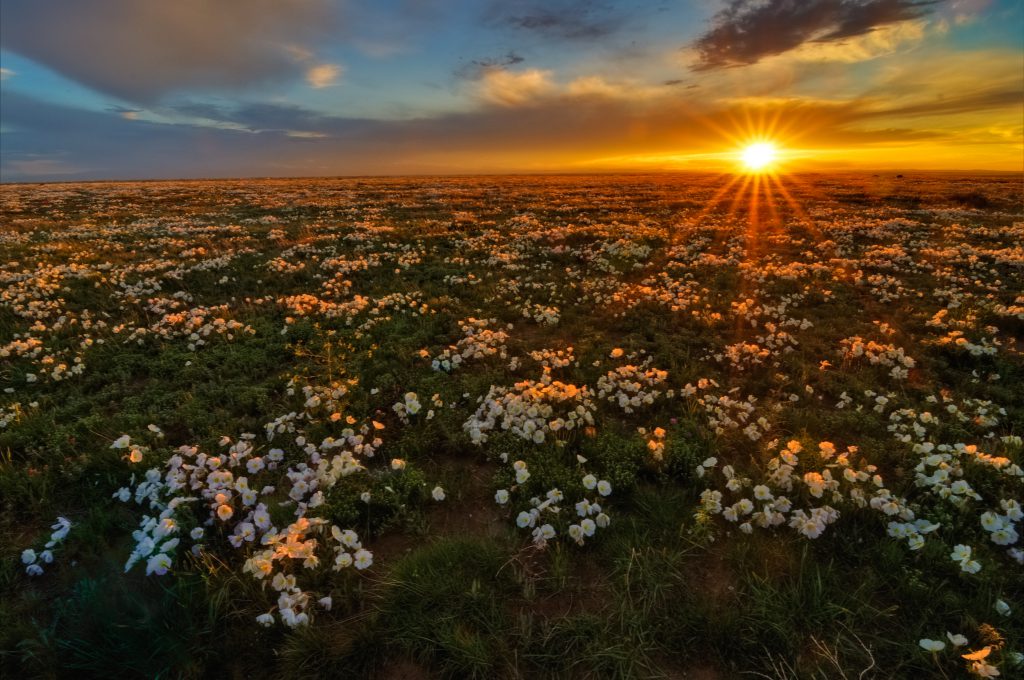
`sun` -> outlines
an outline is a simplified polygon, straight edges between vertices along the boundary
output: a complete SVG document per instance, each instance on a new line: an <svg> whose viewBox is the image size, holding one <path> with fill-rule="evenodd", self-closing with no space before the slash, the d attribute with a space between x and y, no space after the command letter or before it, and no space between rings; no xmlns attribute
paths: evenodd
<svg viewBox="0 0 1024 680"><path fill-rule="evenodd" d="M767 142L758 142L750 145L744 148L741 153L741 159L745 167L750 171L758 172L766 170L776 160L777 154L777 150L774 144Z"/></svg>

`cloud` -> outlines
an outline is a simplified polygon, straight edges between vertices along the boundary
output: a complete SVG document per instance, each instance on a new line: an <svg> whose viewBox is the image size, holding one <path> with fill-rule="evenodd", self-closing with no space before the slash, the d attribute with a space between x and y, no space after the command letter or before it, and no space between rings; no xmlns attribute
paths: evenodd
<svg viewBox="0 0 1024 680"><path fill-rule="evenodd" d="M454 73L457 78L467 80L479 80L485 72L497 69L503 69L524 62L525 58L513 51L511 51L500 57L490 57L474 60L457 68Z"/></svg>
<svg viewBox="0 0 1024 680"><path fill-rule="evenodd" d="M938 0L732 0L728 6L714 16L712 28L697 39L694 44L698 57L697 69L708 69L753 64L766 57L791 51L809 43L827 44L867 35L881 27L922 18Z"/></svg>
<svg viewBox="0 0 1024 680"><path fill-rule="evenodd" d="M483 100L490 103L510 107L524 105L553 93L556 88L551 79L551 71L532 69L516 72L505 69L487 69L480 78L479 93Z"/></svg>
<svg viewBox="0 0 1024 680"><path fill-rule="evenodd" d="M341 66L334 64L322 64L311 67L306 73L306 81L313 89L321 89L335 85L342 74L344 70Z"/></svg>
<svg viewBox="0 0 1024 680"><path fill-rule="evenodd" d="M622 96L623 92L623 88L615 84L611 83L599 76L586 76L575 79L567 84L566 90L567 94L573 97L613 97Z"/></svg>
<svg viewBox="0 0 1024 680"><path fill-rule="evenodd" d="M126 120L138 120L138 114L144 112L140 109L130 108L121 106L112 106L106 110L116 113Z"/></svg>
<svg viewBox="0 0 1024 680"><path fill-rule="evenodd" d="M338 18L329 0L53 0L4 0L0 36L3 46L97 90L136 102L150 103L170 92L192 89L239 88L303 73L306 63L296 55L308 54L308 46L329 36Z"/></svg>
<svg viewBox="0 0 1024 680"><path fill-rule="evenodd" d="M524 32L535 34L545 39L583 41L593 41L606 38L622 29L628 23L629 15L610 4L591 0L495 0L485 12L485 23L492 26L505 27Z"/></svg>
<svg viewBox="0 0 1024 680"><path fill-rule="evenodd" d="M799 61L855 63L875 59L895 53L896 51L921 42L924 38L928 27L927 20L910 20L880 27L861 35L842 40L830 41L815 41L805 42L782 57Z"/></svg>
<svg viewBox="0 0 1024 680"><path fill-rule="evenodd" d="M5 68L0 68L0 81L9 79L10 78L17 74L12 70Z"/></svg>

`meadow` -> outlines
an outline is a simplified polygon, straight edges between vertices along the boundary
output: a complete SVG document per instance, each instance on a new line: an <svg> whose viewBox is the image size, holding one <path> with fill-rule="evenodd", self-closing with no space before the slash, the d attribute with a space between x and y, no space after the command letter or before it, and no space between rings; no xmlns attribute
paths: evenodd
<svg viewBox="0 0 1024 680"><path fill-rule="evenodd" d="M868 174L764 176L667 175L209 181L3 185L0 198L0 676L14 678L336 677L341 678L947 678L1024 676L1024 460L1024 186L1019 175Z"/></svg>

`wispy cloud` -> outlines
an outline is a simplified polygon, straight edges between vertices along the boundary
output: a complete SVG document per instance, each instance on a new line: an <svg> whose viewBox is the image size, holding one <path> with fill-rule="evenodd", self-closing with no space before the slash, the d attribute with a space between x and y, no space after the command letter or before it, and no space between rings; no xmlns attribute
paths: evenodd
<svg viewBox="0 0 1024 680"><path fill-rule="evenodd" d="M553 93L556 88L551 79L551 72L546 70L532 69L518 72L500 68L484 70L480 80L479 89L480 96L487 102L503 106L521 106Z"/></svg>
<svg viewBox="0 0 1024 680"><path fill-rule="evenodd" d="M458 78L468 80L478 80L488 71L507 68L524 62L525 58L513 51L510 51L504 55L499 57L489 57L473 60L460 66L455 70L454 75Z"/></svg>
<svg viewBox="0 0 1024 680"><path fill-rule="evenodd" d="M598 40L606 38L622 29L628 22L630 14L609 3L590 0L496 0L487 9L485 19L489 25L506 27L550 39L579 41Z"/></svg>

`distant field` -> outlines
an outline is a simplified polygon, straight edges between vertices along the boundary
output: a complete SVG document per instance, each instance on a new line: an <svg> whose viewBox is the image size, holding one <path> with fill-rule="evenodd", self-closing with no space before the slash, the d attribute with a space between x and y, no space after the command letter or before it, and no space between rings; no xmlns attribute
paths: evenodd
<svg viewBox="0 0 1024 680"><path fill-rule="evenodd" d="M672 678L817 678L1024 677L1024 471L1024 187L1021 176L889 175L709 176L705 175L292 180L0 186L0 675L6 677Z"/></svg>

